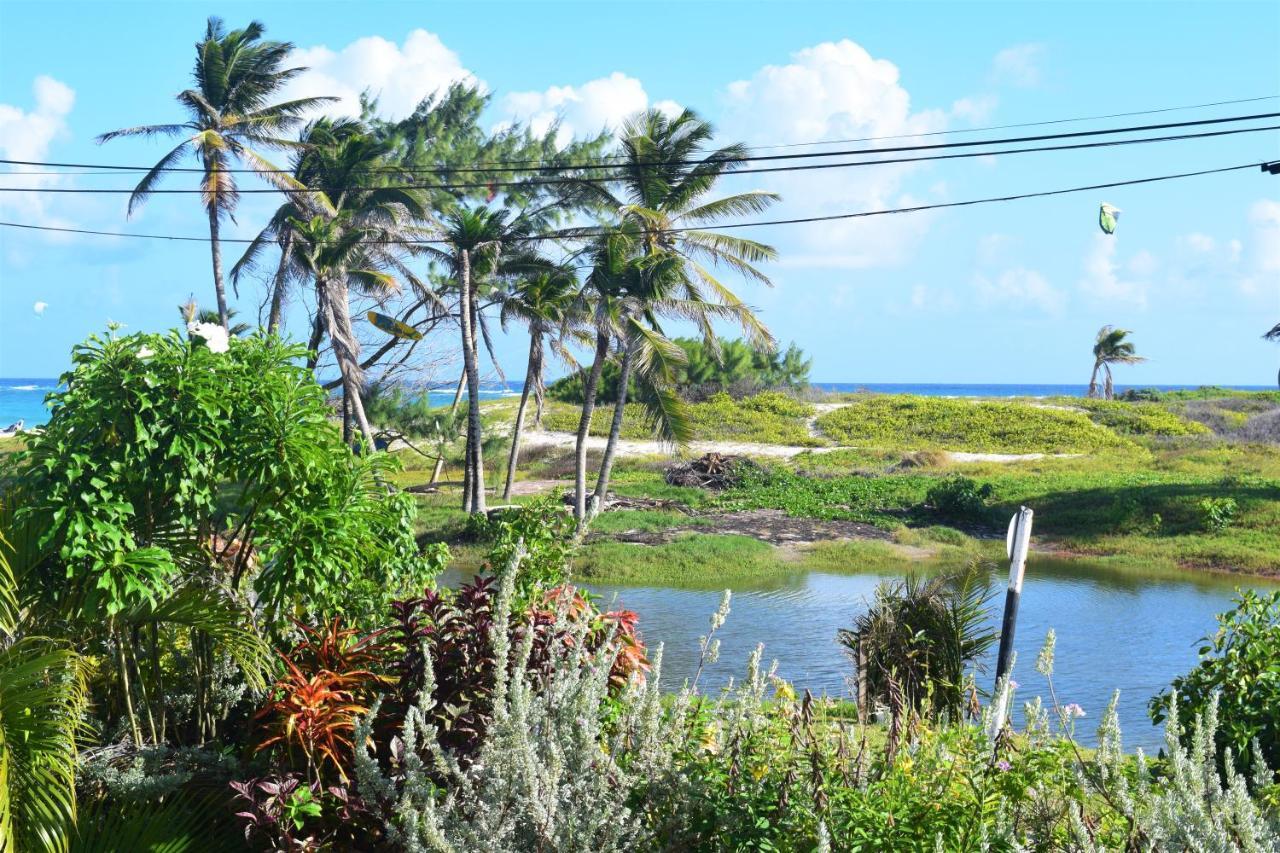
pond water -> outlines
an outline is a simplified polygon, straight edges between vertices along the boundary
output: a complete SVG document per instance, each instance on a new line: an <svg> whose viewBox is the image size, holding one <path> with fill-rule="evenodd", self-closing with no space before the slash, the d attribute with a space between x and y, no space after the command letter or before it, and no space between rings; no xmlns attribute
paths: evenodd
<svg viewBox="0 0 1280 853"><path fill-rule="evenodd" d="M1061 703L1079 703L1088 715L1076 724L1079 739L1092 744L1097 723L1114 690L1120 689L1119 714L1127 750L1141 746L1151 753L1163 743L1163 732L1149 723L1147 701L1197 662L1198 639L1216 630L1215 614L1229 609L1237 586L1259 586L1264 583L1252 578L1186 573L1143 575L1089 561L1033 557L1028 565L1015 641L1017 656L1013 677L1019 684L1015 707L1039 694L1048 699L1046 680L1035 671L1035 660L1050 626L1058 635L1054 684ZM804 572L765 587L734 589L730 617L717 634L722 642L719 662L703 672L699 687L706 693L745 672L747 658L758 642L765 644L764 661L778 660L778 674L801 689L836 697L850 697L851 665L835 638L838 628L847 627L872 597L877 584L889 575ZM665 643L663 683L673 690L693 674L698 655L698 643L721 599L721 590L592 586L602 602L638 611L645 641L652 647ZM992 624L1001 618L1006 574L993 575ZM993 646L988 673L979 676L980 685L989 690L995 651Z"/></svg>

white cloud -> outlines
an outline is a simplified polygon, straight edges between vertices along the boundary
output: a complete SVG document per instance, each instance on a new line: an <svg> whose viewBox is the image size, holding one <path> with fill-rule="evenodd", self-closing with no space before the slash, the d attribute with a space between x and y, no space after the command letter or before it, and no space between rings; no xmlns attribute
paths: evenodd
<svg viewBox="0 0 1280 853"><path fill-rule="evenodd" d="M974 95L955 100L951 107L951 116L974 125L985 122L991 117L999 103L999 97L993 94Z"/></svg>
<svg viewBox="0 0 1280 853"><path fill-rule="evenodd" d="M290 56L289 65L308 67L307 71L292 80L283 93L284 98L338 96L340 101L324 108L323 112L334 115L359 115L359 96L366 90L378 100L380 115L395 119L409 115L421 100L458 81L479 83L475 75L463 66L458 55L444 44L438 36L424 29L414 29L405 39L402 46L378 36L361 37L336 51L324 45L296 49Z"/></svg>
<svg viewBox="0 0 1280 853"><path fill-rule="evenodd" d="M1037 271L1021 267L1016 267L1004 271L994 279L982 274L975 275L974 282L979 298L985 304L1007 305L1025 309L1034 308L1049 314L1060 314L1066 304L1066 297L1063 292L1053 287L1043 275Z"/></svg>
<svg viewBox="0 0 1280 853"><path fill-rule="evenodd" d="M75 102L75 92L65 84L49 76L40 75L32 83L33 107L29 110L10 104L0 104L0 156L6 159L40 161L48 159L49 150L54 141L69 136L67 121ZM32 192L0 193L0 209L26 222L48 225L68 223L52 216L49 211L46 196ZM6 181L7 186L38 188L48 188L64 182L64 177L27 173L44 171L41 167L15 165Z"/></svg>
<svg viewBox="0 0 1280 853"><path fill-rule="evenodd" d="M1253 233L1250 241L1255 269L1262 273L1280 273L1280 201L1268 199L1256 201L1250 208L1249 219Z"/></svg>
<svg viewBox="0 0 1280 853"><path fill-rule="evenodd" d="M616 129L625 119L649 107L649 97L639 79L615 71L608 76L592 80L580 85L551 86L545 90L513 93L501 98L500 109L504 117L503 124L526 122L536 134L545 133L556 121L561 122L557 140L562 146L573 137L590 137L606 129ZM652 105L670 114L681 109L674 101L659 101Z"/></svg>
<svg viewBox="0 0 1280 853"><path fill-rule="evenodd" d="M1179 242L1185 246L1194 253L1205 254L1213 252L1216 246L1216 242L1214 238L1208 235L1196 232L1185 235L1179 238Z"/></svg>
<svg viewBox="0 0 1280 853"><path fill-rule="evenodd" d="M1118 243L1115 237L1096 233L1084 260L1084 275L1079 284L1081 291L1102 303L1125 303L1146 308L1149 285L1147 281L1131 279L1121 275L1119 263L1116 258ZM1150 266L1154 259L1149 263L1138 263L1139 267ZM1130 272L1136 272L1131 267Z"/></svg>
<svg viewBox="0 0 1280 853"><path fill-rule="evenodd" d="M1151 276L1159 266L1159 262L1154 254L1144 249L1137 252L1128 260L1127 267L1129 272L1136 276L1145 278Z"/></svg>
<svg viewBox="0 0 1280 853"><path fill-rule="evenodd" d="M719 138L761 146L932 132L945 127L945 115L939 111L912 112L908 91L901 86L898 68L890 61L874 58L854 41L844 40L809 47L794 53L789 64L764 66L749 79L733 82L725 88ZM780 247L786 266L865 268L901 263L929 226L932 216L926 213L818 223L787 232L773 232L788 243ZM859 168L802 171L736 179L735 188L761 187L779 192L795 215L819 215L892 208L921 202L903 191L903 180L919 167L894 165Z"/></svg>
<svg viewBox="0 0 1280 853"><path fill-rule="evenodd" d="M1029 88L1038 85L1042 76L1040 64L1044 53L1044 45L1036 43L1025 43L1003 49L995 55L992 65L992 75L997 82L1010 84L1018 87Z"/></svg>

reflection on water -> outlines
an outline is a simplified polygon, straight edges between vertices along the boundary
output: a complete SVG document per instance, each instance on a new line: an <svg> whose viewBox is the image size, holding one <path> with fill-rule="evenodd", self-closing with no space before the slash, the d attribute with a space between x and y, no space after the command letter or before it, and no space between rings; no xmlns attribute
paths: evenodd
<svg viewBox="0 0 1280 853"><path fill-rule="evenodd" d="M1252 579L1190 574L1153 577L1112 569L1091 561L1032 558L1026 576L1015 643L1017 655L1013 678L1020 683L1019 701L1047 694L1045 679L1034 671L1034 661L1049 627L1057 633L1055 685L1060 701L1080 703L1089 716L1080 722L1080 739L1092 743L1094 728L1114 689L1121 690L1119 709L1127 748L1158 749L1163 733L1150 724L1146 702L1196 662L1197 640L1215 629L1214 615L1229 608L1236 585L1253 583ZM735 589L731 615L721 631L721 660L703 673L701 686L707 690L743 673L747 657L757 643L765 643L765 660L778 659L780 675L800 688L843 698L850 695L848 659L835 639L837 629L849 626L886 574L799 574L773 589ZM648 644L665 643L663 683L674 688L690 676L696 664L698 642L719 602L721 592L662 588L593 586L604 600L637 611ZM999 619L1005 580L1003 569L993 574L992 623ZM978 678L989 689L990 673Z"/></svg>

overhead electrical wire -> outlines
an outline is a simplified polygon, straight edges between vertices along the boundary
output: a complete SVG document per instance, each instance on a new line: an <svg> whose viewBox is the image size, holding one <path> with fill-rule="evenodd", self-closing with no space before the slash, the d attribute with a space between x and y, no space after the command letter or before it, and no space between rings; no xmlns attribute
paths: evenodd
<svg viewBox="0 0 1280 853"><path fill-rule="evenodd" d="M835 163L794 165L741 170L729 174L740 175L861 167L1057 151L1089 149L1198 139L1279 130L1280 124L1259 127L1241 128L1200 133L1048 146L929 155L915 157ZM624 176L608 177L538 178L521 181L500 181L480 183L444 184L380 184L363 188L382 190L459 190L556 185L605 184L621 180ZM127 188L40 187L0 187L0 193L15 192L64 194L133 194L135 190ZM289 194L326 193L350 191L351 187L312 186L289 188L273 187L260 188L236 188L236 194ZM204 189L151 189L146 194L178 195L185 194L204 194Z"/></svg>
<svg viewBox="0 0 1280 853"><path fill-rule="evenodd" d="M710 232L755 227L801 224L903 214L1061 195L1160 182L1257 168L1265 165L1265 160L1238 165L1074 187L898 208L794 218L720 224L713 228L681 227L658 229L658 233ZM210 237L112 232L0 221L0 226L28 230L101 236L191 242L210 242ZM586 229L567 229L562 231L522 236L519 240L530 241L562 239L583 239L606 235L606 231ZM442 244L448 242L440 239L415 240L368 240L361 243L377 245L407 245ZM253 243L251 238L221 238L220 242L238 244Z"/></svg>
<svg viewBox="0 0 1280 853"><path fill-rule="evenodd" d="M1269 112L1249 115L1079 131L1063 133L927 144L927 145L853 149L817 152L742 156L709 161L733 164L751 162L780 161L847 156L859 156L1025 143L1202 126L1277 118L1280 112ZM385 171L401 174L455 174L505 172L561 172L618 168L618 163L597 162L589 164L545 164L526 166L501 163L451 167L387 167ZM34 166L53 168L77 168L139 172L152 172L155 167L0 159L0 164ZM642 161L622 164L628 168L654 166L695 166L704 163L704 159L657 162ZM226 173L265 174L291 174L292 169L222 169ZM204 173L204 169L196 167L166 167L158 171L169 173Z"/></svg>

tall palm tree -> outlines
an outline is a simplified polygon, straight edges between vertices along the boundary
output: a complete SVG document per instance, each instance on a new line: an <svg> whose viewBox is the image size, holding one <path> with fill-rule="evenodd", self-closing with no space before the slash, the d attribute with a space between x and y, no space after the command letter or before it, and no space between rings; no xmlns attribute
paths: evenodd
<svg viewBox="0 0 1280 853"><path fill-rule="evenodd" d="M1108 400L1114 399L1114 390L1111 364L1134 364L1146 361L1145 357L1137 355L1133 343L1124 339L1132 332L1107 325L1099 329L1093 349L1095 360L1087 395L1092 398L1098 396L1098 378L1100 370L1104 376L1103 396Z"/></svg>
<svg viewBox="0 0 1280 853"><path fill-rule="evenodd" d="M1262 336L1266 340L1280 342L1280 323L1278 323ZM1278 373L1277 380L1279 387L1280 385L1280 373Z"/></svg>
<svg viewBox="0 0 1280 853"><path fill-rule="evenodd" d="M288 282L302 277L313 281L317 306L310 349L317 350L324 334L328 335L343 387L344 412L349 413L370 449L374 441L361 398L364 385L364 368L360 359L361 346L351 321L350 289L381 299L400 291L404 281L422 298L434 299L434 292L407 265L403 258L417 250L407 242L422 236L414 221L427 215L422 193L404 187L386 160L391 143L370 137L360 121L320 119L307 126L302 136L305 146L295 155L292 180L297 185L232 270L235 277L253 267L259 254L274 242L282 249L272 294L274 325L279 323L278 309Z"/></svg>
<svg viewBox="0 0 1280 853"><path fill-rule="evenodd" d="M662 290L662 312L695 322L712 352L718 352L712 320L719 318L739 323L748 339L759 348L772 349L773 339L755 315L716 275L721 266L749 280L768 285L770 279L754 265L777 257L774 248L753 240L702 229L729 218L762 212L780 198L774 193L757 190L709 199L718 181L741 165L748 151L741 143L712 150L713 127L689 110L670 118L658 110L644 111L626 122L620 133L621 160L617 190L600 182L581 182L580 191L589 200L616 211L620 228L634 232L634 253L646 256L666 254L678 261L662 275L669 279ZM584 381L584 405L576 442L577 492L574 513L581 523L587 516L585 488L586 443L599 378L613 336L607 329L608 310L597 310L596 358Z"/></svg>
<svg viewBox="0 0 1280 853"><path fill-rule="evenodd" d="M502 498L509 501L518 463L521 437L528 402L532 393L538 412L542 410L545 393L544 378L545 348L549 344L560 357L572 365L572 357L562 343L575 332L575 324L572 312L578 282L571 269L550 268L521 280L503 300L500 317L504 330L513 319L528 328L530 343L525 379L513 427L505 482Z"/></svg>
<svg viewBox="0 0 1280 853"><path fill-rule="evenodd" d="M448 249L425 246L423 250L449 269L458 286L458 311L461 345L468 398L468 423L464 472L463 508L475 514L486 512L483 462L478 343L482 337L489 344L480 306L480 291L500 278L545 267L545 262L532 251L528 238L534 221L520 216L512 217L509 211L501 208L459 206L442 217L440 235Z"/></svg>
<svg viewBox="0 0 1280 853"><path fill-rule="evenodd" d="M232 215L238 198L235 180L229 169L234 159L247 165L276 186L293 190L294 182L263 157L255 148L282 148L294 144L280 135L296 127L305 111L335 98L309 97L271 104L269 99L288 81L307 69L282 67L293 46L290 42L263 41L264 26L255 21L243 29L226 32L220 18L209 17L204 38L196 46L196 61L193 73L195 86L176 95L190 117L186 122L130 127L99 135L99 144L123 136L179 136L186 137L143 176L130 197L128 208L130 216L156 188L161 178L188 154L195 153L203 169L201 191L209 223L212 267L220 324L227 325L229 317L222 266L219 231L222 218Z"/></svg>

